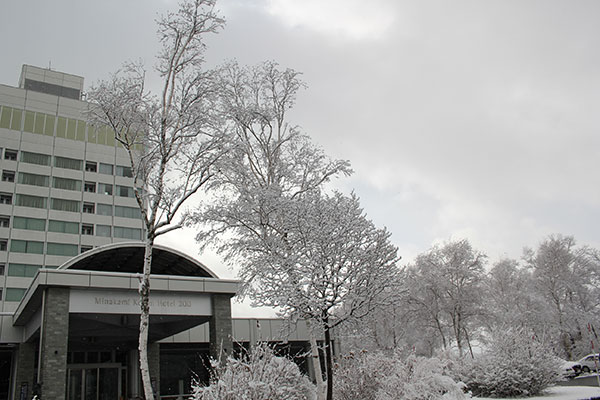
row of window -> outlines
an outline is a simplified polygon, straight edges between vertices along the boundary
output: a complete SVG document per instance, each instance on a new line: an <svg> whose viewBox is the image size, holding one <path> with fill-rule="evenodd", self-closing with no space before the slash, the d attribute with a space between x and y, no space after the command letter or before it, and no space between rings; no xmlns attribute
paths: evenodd
<svg viewBox="0 0 600 400"><path fill-rule="evenodd" d="M6 293L4 296L3 290L4 289L0 288L0 300L3 300L7 302L20 302L23 297L26 291L26 289L20 288L8 288L6 289Z"/></svg>
<svg viewBox="0 0 600 400"><path fill-rule="evenodd" d="M56 198L50 198L50 209L60 211L75 212L79 212L109 216L137 219L141 219L141 214L138 207L119 206L115 205L114 207L110 204L83 202L72 200ZM16 198L15 205L19 206L46 209L48 204L48 198L39 196L20 194L16 194ZM0 193L0 204L13 204L13 195L9 193Z"/></svg>
<svg viewBox="0 0 600 400"><path fill-rule="evenodd" d="M50 232L89 235L94 235L104 237L111 237L111 231L115 238L119 238L137 240L141 240L141 229L137 228L122 227L116 226L114 228L109 225L94 224L80 224L76 222L53 220L48 220L47 229ZM18 229L42 231L46 231L46 219L13 216L13 228ZM10 227L10 216L0 216L0 227L6 228Z"/></svg>
<svg viewBox="0 0 600 400"><path fill-rule="evenodd" d="M79 246L74 244L57 243L36 241L30 240L10 239L10 251L15 253L38 254L44 254L44 244L46 244L46 255L69 256L74 256L79 254ZM0 251L6 251L8 247L8 239L0 239ZM81 246L81 252L91 249L91 246Z"/></svg>
<svg viewBox="0 0 600 400"><path fill-rule="evenodd" d="M62 138L111 146L115 146L115 138L114 131L107 126L98 127L81 120L57 116L49 114L24 110L5 106L2 106L0 113L0 128L2 128L49 136L54 136ZM141 145L137 145L137 150L141 149Z"/></svg>
<svg viewBox="0 0 600 400"><path fill-rule="evenodd" d="M8 265L7 276L16 277L34 277L37 272L43 266L39 265L26 264L16 263L9 263ZM6 264L0 262L0 275L5 275ZM47 266L44 268L51 269L56 269L56 266Z"/></svg>
<svg viewBox="0 0 600 400"><path fill-rule="evenodd" d="M50 180L50 176L23 172L19 172L17 182L23 184L44 187L49 187ZM74 179L58 177L52 177L52 187L57 189L77 191L81 191L82 185L82 181ZM113 184L100 183L96 184L96 182L84 181L83 188L85 192L113 195ZM116 185L116 190L115 194L120 197L124 197L135 198L134 188L128 186ZM15 172L8 170L2 170L1 180L5 182L15 182Z"/></svg>
<svg viewBox="0 0 600 400"><path fill-rule="evenodd" d="M116 167L110 164L92 161L87 161L65 157L58 156L54 156L54 167L82 171L91 172L109 175L116 173L117 176L129 177L133 177L132 171L131 167L118 165ZM51 166L52 156L47 154L7 149L4 149L4 160L15 161L19 158L19 152L21 162L45 166Z"/></svg>

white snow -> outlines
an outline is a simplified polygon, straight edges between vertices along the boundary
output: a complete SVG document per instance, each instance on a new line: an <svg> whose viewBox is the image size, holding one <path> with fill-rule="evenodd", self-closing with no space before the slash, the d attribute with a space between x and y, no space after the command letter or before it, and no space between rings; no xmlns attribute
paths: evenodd
<svg viewBox="0 0 600 400"><path fill-rule="evenodd" d="M544 396L529 397L525 400L575 400L588 399L592 397L600 397L600 388L596 387L580 386L554 386L556 387L549 388ZM472 399L483 400L495 400L495 398L485 398L475 397Z"/></svg>

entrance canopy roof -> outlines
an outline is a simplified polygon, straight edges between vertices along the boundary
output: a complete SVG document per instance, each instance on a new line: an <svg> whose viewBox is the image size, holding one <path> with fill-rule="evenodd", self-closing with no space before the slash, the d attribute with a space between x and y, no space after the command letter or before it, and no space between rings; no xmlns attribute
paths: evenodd
<svg viewBox="0 0 600 400"><path fill-rule="evenodd" d="M44 294L47 288L69 288L69 310L71 325L71 338L85 337L87 330L93 325L98 332L107 332L105 340L109 340L113 334L122 335L124 340L139 318L138 290L145 249L143 242L124 242L95 248L73 258L56 269L39 269L13 315L13 326L22 326L25 340L39 331ZM150 287L152 339L158 340L206 321L212 312L210 308L212 295L234 296L238 289L239 281L220 279L209 269L189 256L164 246L154 245Z"/></svg>
<svg viewBox="0 0 600 400"><path fill-rule="evenodd" d="M142 273L145 247L143 242L121 242L98 247L76 256L57 269L61 269L130 273ZM197 277L219 278L210 269L192 258L176 250L163 246L154 244L152 258L152 275L159 275L184 276Z"/></svg>

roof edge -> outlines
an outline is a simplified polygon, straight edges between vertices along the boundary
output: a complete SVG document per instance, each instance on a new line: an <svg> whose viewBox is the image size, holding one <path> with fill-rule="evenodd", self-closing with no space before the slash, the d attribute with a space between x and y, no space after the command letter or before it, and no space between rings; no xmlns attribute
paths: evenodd
<svg viewBox="0 0 600 400"><path fill-rule="evenodd" d="M129 242L120 242L99 246L78 255L68 260L57 268L59 270L64 270L68 269L79 261L91 256L107 251L115 249L131 247L141 248L145 248L145 242L139 241L133 241ZM213 271L202 263L190 256L178 250L159 244L153 244L153 250L159 250L169 252L186 259L208 273L213 278L220 279Z"/></svg>

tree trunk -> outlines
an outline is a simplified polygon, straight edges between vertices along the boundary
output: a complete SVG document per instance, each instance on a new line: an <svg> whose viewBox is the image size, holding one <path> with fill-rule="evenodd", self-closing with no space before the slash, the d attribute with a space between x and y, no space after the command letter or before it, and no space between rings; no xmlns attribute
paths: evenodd
<svg viewBox="0 0 600 400"><path fill-rule="evenodd" d="M311 359L315 376L317 391L317 400L325 400L325 389L321 367L319 355L317 342L315 338L313 333L311 331L310 335Z"/></svg>
<svg viewBox="0 0 600 400"><path fill-rule="evenodd" d="M466 329L463 329L464 331L466 341L468 345L469 351L472 359L474 359L474 355L470 340L470 338Z"/></svg>
<svg viewBox="0 0 600 400"><path fill-rule="evenodd" d="M462 359L463 353L463 346L462 342L461 325L462 327L461 320L460 311L455 311L453 317L452 315L454 334L455 332L455 337L459 354L459 355Z"/></svg>
<svg viewBox="0 0 600 400"><path fill-rule="evenodd" d="M440 335L442 341L444 351L445 350L447 349L447 343L444 332L442 328L441 321L440 323L439 317L435 316L434 319L435 319L436 327Z"/></svg>
<svg viewBox="0 0 600 400"><path fill-rule="evenodd" d="M147 400L154 399L154 395L152 385L149 368L148 355L148 341L149 319L149 303L150 283L149 281L151 269L153 244L154 238L147 238L145 242L145 250L143 270L143 274L141 278L139 287L140 301L140 312L139 341L138 345L140 364L140 368L145 398Z"/></svg>
<svg viewBox="0 0 600 400"><path fill-rule="evenodd" d="M333 368L332 345L330 328L326 325L328 325L328 321L326 320L324 333L325 337L325 347L326 363L327 385L327 393L326 400L333 400Z"/></svg>

